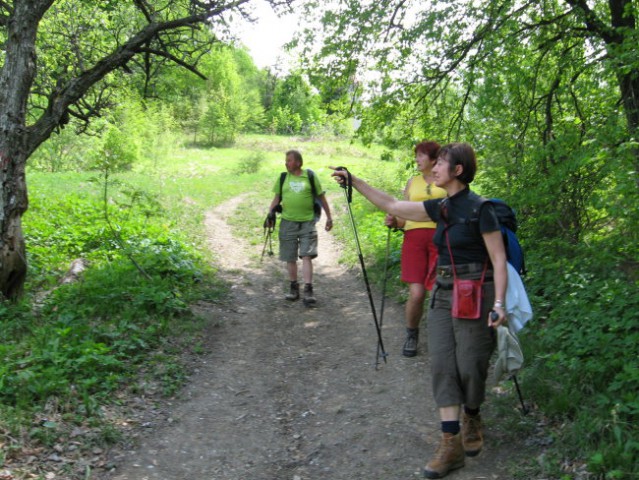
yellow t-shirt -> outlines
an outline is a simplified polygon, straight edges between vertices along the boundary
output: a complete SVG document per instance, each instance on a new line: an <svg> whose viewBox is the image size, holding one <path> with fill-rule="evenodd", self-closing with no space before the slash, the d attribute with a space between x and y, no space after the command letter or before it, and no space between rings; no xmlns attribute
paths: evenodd
<svg viewBox="0 0 639 480"><path fill-rule="evenodd" d="M427 184L422 175L418 175L413 178L405 194L406 198L411 201L422 201L439 198L442 198L446 196L446 191L443 189L432 184ZM436 222L419 222L408 220L406 220L404 230L408 230L420 228L436 228Z"/></svg>

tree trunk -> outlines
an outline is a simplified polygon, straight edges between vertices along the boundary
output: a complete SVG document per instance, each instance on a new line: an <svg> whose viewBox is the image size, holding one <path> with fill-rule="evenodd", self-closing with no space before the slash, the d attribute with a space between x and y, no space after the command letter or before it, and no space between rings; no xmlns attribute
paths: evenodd
<svg viewBox="0 0 639 480"><path fill-rule="evenodd" d="M589 6L587 0L565 0L573 7L581 10L587 31L607 45L609 59L613 62L613 67L616 73L622 103L627 122L628 138L636 140L639 133L639 68L634 60L636 47L637 21L634 5L634 0L607 0L610 12L610 25L606 24L603 18ZM633 169L637 186L639 186L639 149L634 148Z"/></svg>
<svg viewBox="0 0 639 480"><path fill-rule="evenodd" d="M26 275L27 266L25 255L25 244L22 229L21 220L22 214L26 211L28 203L24 171L24 159L12 157L5 154L0 154L0 182L2 191L0 199L0 291L5 298L14 299L21 294Z"/></svg>
<svg viewBox="0 0 639 480"><path fill-rule="evenodd" d="M636 140L639 136L639 72L633 70L632 74L618 75L619 86L620 90L630 137ZM634 147L634 168L635 182L639 188L639 149Z"/></svg>
<svg viewBox="0 0 639 480"><path fill-rule="evenodd" d="M26 276L25 244L22 229L21 218L28 206L27 193L25 178L25 163L29 154L26 123L27 100L36 70L36 59L35 46L38 23L42 15L51 4L51 0L41 0L32 2L16 2L13 14L7 23L7 36L5 61L0 72L0 185L1 189L0 198L0 293L6 298L14 299L21 294Z"/></svg>
<svg viewBox="0 0 639 480"><path fill-rule="evenodd" d="M636 44L637 21L632 4L634 0L608 0L611 14L611 23L614 33L611 37L612 42L618 51L625 52L634 51ZM625 59L618 64L618 81L630 138L636 140L639 133L639 69L635 64L630 70L625 72ZM634 167L635 181L639 187L639 149L634 148Z"/></svg>

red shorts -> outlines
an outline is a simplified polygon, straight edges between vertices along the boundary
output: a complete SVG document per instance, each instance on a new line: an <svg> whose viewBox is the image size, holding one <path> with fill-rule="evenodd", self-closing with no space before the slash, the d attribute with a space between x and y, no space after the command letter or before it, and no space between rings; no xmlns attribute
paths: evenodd
<svg viewBox="0 0 639 480"><path fill-rule="evenodd" d="M401 280L406 283L420 283L424 285L427 290L432 290L435 281L437 260L438 255L437 249L433 242L433 238L435 233L435 229L427 228L422 228L405 231L401 254Z"/></svg>

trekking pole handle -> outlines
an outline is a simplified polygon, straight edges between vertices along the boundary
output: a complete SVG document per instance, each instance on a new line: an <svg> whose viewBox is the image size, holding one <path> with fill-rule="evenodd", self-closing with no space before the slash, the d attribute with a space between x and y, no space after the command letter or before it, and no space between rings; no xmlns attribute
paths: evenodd
<svg viewBox="0 0 639 480"><path fill-rule="evenodd" d="M350 175L347 168L342 166L337 166L339 167L335 167L335 171L343 171L347 173L347 176L345 177L341 177L343 178L339 181L340 187L345 188L347 188L347 177Z"/></svg>
<svg viewBox="0 0 639 480"><path fill-rule="evenodd" d="M342 178L339 183L341 188L344 188L348 192L346 197L348 203L352 203L352 176L346 167L339 166L334 169L337 171L342 171L346 172L346 176Z"/></svg>
<svg viewBox="0 0 639 480"><path fill-rule="evenodd" d="M499 315L496 311L492 310L491 311L489 315L489 327L494 327L494 322L495 322L499 319Z"/></svg>

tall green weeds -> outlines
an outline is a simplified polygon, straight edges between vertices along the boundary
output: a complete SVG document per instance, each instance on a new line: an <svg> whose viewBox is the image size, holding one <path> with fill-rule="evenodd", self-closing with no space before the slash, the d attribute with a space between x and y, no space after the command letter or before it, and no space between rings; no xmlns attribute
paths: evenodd
<svg viewBox="0 0 639 480"><path fill-rule="evenodd" d="M639 472L639 396L639 336L637 282L630 279L618 268L602 268L590 249L572 248L570 254L553 261L548 255L540 256L534 249L529 256L532 270L528 284L536 309L536 318L525 330L524 343L529 361L524 373L525 382L534 401L544 413L561 424L561 447L553 454L559 457L569 456L586 460L590 471L604 478L631 478Z"/></svg>

